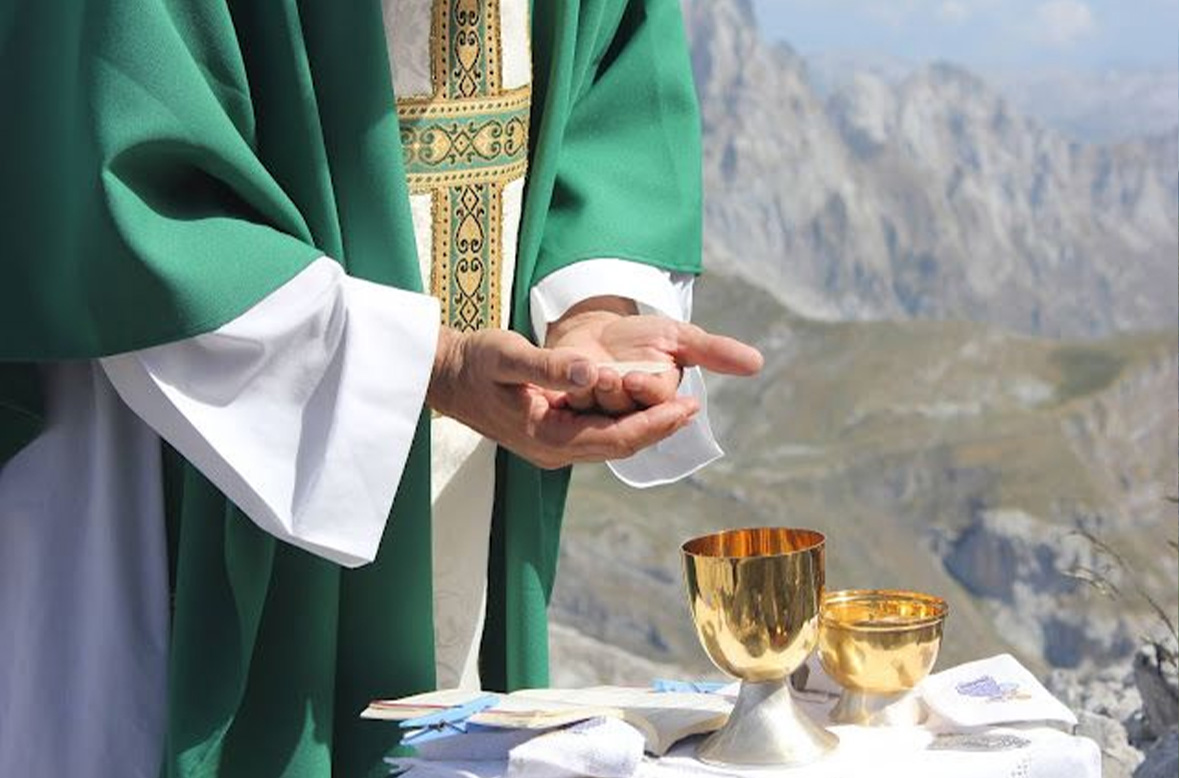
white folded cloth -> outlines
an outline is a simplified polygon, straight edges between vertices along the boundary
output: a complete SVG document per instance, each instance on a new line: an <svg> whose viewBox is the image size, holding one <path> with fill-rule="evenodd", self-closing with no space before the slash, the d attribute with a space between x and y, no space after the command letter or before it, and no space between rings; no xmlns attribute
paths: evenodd
<svg viewBox="0 0 1179 778"><path fill-rule="evenodd" d="M386 760L390 767L390 775L399 778L503 778L507 767L505 761L433 761L409 758L391 758Z"/></svg>
<svg viewBox="0 0 1179 778"><path fill-rule="evenodd" d="M638 730L619 719L603 717L593 719L539 736L512 749L509 754L507 778L632 778L643 758L644 738Z"/></svg>
<svg viewBox="0 0 1179 778"><path fill-rule="evenodd" d="M526 730L486 730L429 741L418 746L418 758L390 759L391 766L408 770L401 775L408 778L632 778L643 758L644 738L638 730L618 719L600 716L565 728L544 731Z"/></svg>
<svg viewBox="0 0 1179 778"><path fill-rule="evenodd" d="M945 729L983 726L1015 722L1051 722L1073 727L1078 723L1075 715L1049 692L1025 667L1009 654L1001 654L990 658L966 663L929 676L920 687L922 700L936 717L927 722L930 728Z"/></svg>
<svg viewBox="0 0 1179 778"><path fill-rule="evenodd" d="M414 745L418 758L422 760L439 762L446 761L480 762L505 760L512 749L532 739L545 734L546 730L485 728L474 730L463 734L440 738Z"/></svg>

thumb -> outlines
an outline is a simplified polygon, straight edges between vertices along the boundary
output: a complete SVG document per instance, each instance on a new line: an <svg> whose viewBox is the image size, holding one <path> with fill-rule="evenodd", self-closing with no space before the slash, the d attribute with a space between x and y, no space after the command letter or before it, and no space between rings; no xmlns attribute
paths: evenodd
<svg viewBox="0 0 1179 778"><path fill-rule="evenodd" d="M597 380L597 369L591 361L576 351L569 349L548 349L536 347L522 337L517 335L501 341L502 347L491 364L491 377L499 383L518 384L528 383L549 389L566 391L586 388L595 384Z"/></svg>

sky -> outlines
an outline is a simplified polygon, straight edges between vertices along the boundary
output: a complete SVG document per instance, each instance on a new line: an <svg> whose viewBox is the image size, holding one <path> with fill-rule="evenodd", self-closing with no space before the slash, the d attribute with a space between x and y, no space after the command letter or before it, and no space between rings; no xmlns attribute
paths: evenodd
<svg viewBox="0 0 1179 778"><path fill-rule="evenodd" d="M832 52L857 52L887 55L915 61L948 60L979 69L1050 68L1097 70L1179 67L1179 0L753 0L766 35L787 41L803 55Z"/></svg>

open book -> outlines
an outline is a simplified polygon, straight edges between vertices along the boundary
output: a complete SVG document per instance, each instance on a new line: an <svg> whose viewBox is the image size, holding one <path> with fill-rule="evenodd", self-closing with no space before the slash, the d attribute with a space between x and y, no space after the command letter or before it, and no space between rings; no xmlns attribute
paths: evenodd
<svg viewBox="0 0 1179 778"><path fill-rule="evenodd" d="M691 735L714 731L724 724L732 708L732 701L722 695L685 692L657 692L642 688L601 686L579 689L527 689L500 696L495 705L471 716L468 722L487 727L542 730L555 728L602 716L619 717L637 729L646 737L645 751L661 757L678 741ZM468 703L487 694L481 691L444 690L393 700L376 700L360 715L367 719L406 720Z"/></svg>

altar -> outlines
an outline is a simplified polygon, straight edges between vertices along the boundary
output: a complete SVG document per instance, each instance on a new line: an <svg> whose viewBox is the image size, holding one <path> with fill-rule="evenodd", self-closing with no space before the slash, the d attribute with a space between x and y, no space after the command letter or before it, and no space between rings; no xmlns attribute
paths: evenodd
<svg viewBox="0 0 1179 778"><path fill-rule="evenodd" d="M917 689L885 708L872 724L838 724L829 719L838 699L837 688L813 661L809 680L790 686L798 711L839 739L836 747L820 759L796 767L757 767L708 764L697 757L703 734L676 740L665 753L653 754L651 733L643 734L646 716L628 722L624 711L608 712L603 705L613 694L621 707L636 706L636 690L569 690L565 700L585 699L587 718L570 724L532 729L479 725L479 721L496 721L495 717L461 716L434 728L418 746L419 756L389 759L390 774L412 778L665 778L734 775L756 778L859 778L866 775L941 778L1101 778L1101 752L1095 741L1071 734L1077 723L1074 714L1053 696L1012 656L1002 655L953 667L929 676ZM668 698L670 709L730 710L738 689L735 684L705 692L683 692L680 684L666 696L667 681L646 690L651 701ZM560 692L546 689L532 700L525 691L491 704L494 709L517 711L540 706L539 700L561 698ZM441 708L461 712L462 704Z"/></svg>
<svg viewBox="0 0 1179 778"><path fill-rule="evenodd" d="M954 748L935 748L938 738L925 730L909 728L887 728L875 730L852 726L837 729L842 745L822 762L796 768L763 769L714 767L699 761L692 756L696 743L688 741L662 758L643 757L631 772L589 771L568 764L514 759L437 761L412 759L397 760L390 765L390 774L408 778L568 778L593 775L602 778L677 778L681 776L748 776L752 778L858 778L894 776L908 778L1101 778L1101 754L1096 742L1047 728L1002 728L980 733L988 738L1011 738L1027 742L1019 747L1002 747L982 742L978 747L960 741Z"/></svg>
<svg viewBox="0 0 1179 778"><path fill-rule="evenodd" d="M934 672L948 607L940 596L914 591L879 589L826 590L824 580L826 537L813 530L765 527L721 531L686 541L681 548L690 613L703 648L716 667L736 684L658 678L644 688L532 689L497 695L474 689L450 689L372 703L362 716L396 723L416 757L389 759L390 774L418 778L669 778L699 775L781 776L785 778L856 778L863 776L982 778L1101 778L1101 752L1095 741L1073 735L1077 717L1013 656L1005 653Z"/></svg>

